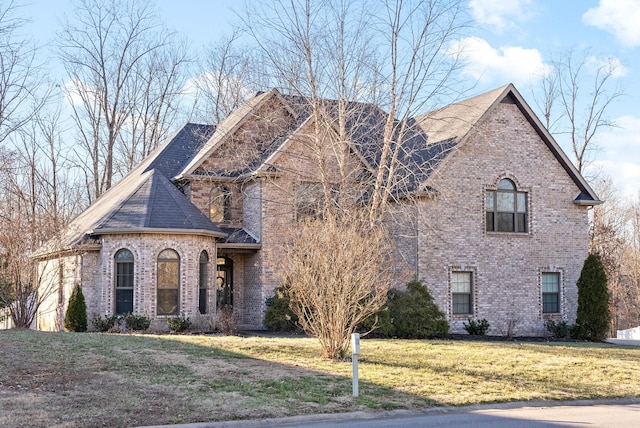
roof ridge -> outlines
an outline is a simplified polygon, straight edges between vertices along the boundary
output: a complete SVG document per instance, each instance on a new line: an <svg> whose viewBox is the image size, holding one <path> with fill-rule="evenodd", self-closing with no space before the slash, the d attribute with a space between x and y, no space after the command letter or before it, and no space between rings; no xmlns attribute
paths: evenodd
<svg viewBox="0 0 640 428"><path fill-rule="evenodd" d="M136 177L141 181L127 194L126 192L124 197L120 199L118 203L111 205L112 209L110 211L106 216L102 217L101 221L94 226L93 229L98 229L107 222L114 217L119 210L123 208L126 204L140 189L149 179L149 177L152 177L155 170L154 168L153 170L144 172ZM132 175L132 180L134 177ZM119 185L122 181L118 183ZM90 206L88 209L92 208Z"/></svg>

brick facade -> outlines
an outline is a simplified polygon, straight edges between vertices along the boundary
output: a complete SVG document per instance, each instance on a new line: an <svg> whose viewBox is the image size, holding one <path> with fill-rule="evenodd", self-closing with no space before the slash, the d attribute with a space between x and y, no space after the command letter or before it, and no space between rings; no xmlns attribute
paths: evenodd
<svg viewBox="0 0 640 428"><path fill-rule="evenodd" d="M571 200L580 191L515 105L501 103L482 124L447 160L433 184L440 192L436 198L422 201L418 208L420 213L418 254L419 276L431 290L435 301L449 318L452 332L464 333L463 324L470 315L451 315L450 273L454 271L470 271L473 276L473 319L485 318L492 324L488 334L506 334L509 323L516 328L513 334L544 335L544 318L553 317L574 323L577 306L577 280L588 250L587 207L575 205ZM528 234L485 232L484 191L495 188L501 178L510 178L520 190L528 192ZM541 272L559 272L561 280L561 313L557 315L542 315L540 276Z"/></svg>
<svg viewBox="0 0 640 428"><path fill-rule="evenodd" d="M576 182L553 154L541 136L515 103L498 103L440 165L427 184L438 192L414 201L392 202L386 219L393 241L398 288L415 279L423 280L430 289L437 304L446 313L453 333L464 333L463 323L470 318L488 320L491 326L488 334L543 335L545 319L574 321L577 303L576 281L587 253L588 235L587 207L574 204L573 199L581 191ZM215 311L216 258L227 257L233 264L234 313L241 328L261 329L266 300L282 280L282 268L288 242L296 225L296 189L301 182L321 182L323 177L340 177L339 165L344 164L329 144L308 139L314 132L311 122L302 126L269 157L269 169L235 181L224 175L214 175L211 171L232 171L240 160L253 163L261 152L270 149L276 138L294 119L277 96L263 104L225 138L191 178L182 180L181 187L193 205L209 217L212 189L223 186L230 192L230 215L219 226L231 228L242 228L256 240L261 248L216 244L215 238L196 234L142 233L102 235L100 249L56 261L46 268L46 277L55 282L63 268L62 292L67 300L75 283L82 282L89 317L114 314L114 255L124 247L134 254L134 312L155 317L157 294L157 256L163 249L171 248L180 255L180 313L192 317L198 313L199 255L204 249L209 255L208 293L207 307ZM527 197L527 233L486 232L485 224L485 192L494 190L502 178L509 178ZM458 315L452 313L451 276L452 272L469 272L472 279L472 314ZM546 272L560 273L560 313L543 315L540 276ZM58 329L60 313L64 313L57 296L44 306L37 327L44 329ZM357 176L362 169L362 162L352 155L344 169Z"/></svg>

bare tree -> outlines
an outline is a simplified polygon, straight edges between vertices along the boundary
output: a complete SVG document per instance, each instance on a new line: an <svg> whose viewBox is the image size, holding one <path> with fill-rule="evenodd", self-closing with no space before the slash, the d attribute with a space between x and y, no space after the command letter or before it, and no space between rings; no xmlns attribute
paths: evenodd
<svg viewBox="0 0 640 428"><path fill-rule="evenodd" d="M290 296L292 307L304 331L319 339L325 356L334 359L341 359L347 355L350 333L345 337L345 332L352 332L365 318L379 310L386 300L392 281L392 271L387 257L389 241L382 230L371 230L366 218L361 221L354 219L344 223L332 218L304 222L298 230L298 234L287 252L289 265L284 283ZM362 240L363 233L368 237Z"/></svg>
<svg viewBox="0 0 640 428"><path fill-rule="evenodd" d="M410 144L411 138L422 131L414 116L455 93L454 72L459 65L457 56L449 51L449 45L465 26L465 3L461 1L420 0L408 1L385 1L380 8L369 8L366 2L336 1L283 0L267 3L253 4L247 15L246 25L252 16L261 16L260 20L247 26L255 42L267 59L271 82L296 98L292 102L302 103L312 119L302 143L306 149L300 163L312 164L316 172L315 178L321 186L320 212L313 226L333 236L332 256L342 261L356 256L349 249L360 248L373 253L391 251L387 246L374 248L390 204L402 197L410 197L409 190L418 188L432 159L423 158L426 154ZM377 310L387 297L372 278L383 273L383 265L361 261L363 265L357 276L324 262L322 256L305 257L313 251L326 251L327 246L294 231L293 247L302 252L300 263L289 268L287 279L290 285L291 302L307 320L306 330L319 338L326 354L332 357L344 355L349 338L359 320ZM339 311L340 320L321 318L316 314L324 314L328 299L334 304L367 301L367 289L370 302L354 311ZM364 225L358 222L358 233L351 233L354 210L366 211ZM346 277L358 293L341 285ZM389 286L389 281L381 281L382 286ZM312 277L324 280L309 282Z"/></svg>
<svg viewBox="0 0 640 428"><path fill-rule="evenodd" d="M35 61L36 57L36 50L27 39L22 38L19 31L27 21L19 16L19 5L12 0L0 3L0 143L4 142L7 138L30 121L43 105L46 98L39 91L43 85L43 78Z"/></svg>
<svg viewBox="0 0 640 428"><path fill-rule="evenodd" d="M137 135L144 134L146 143L153 147L164 135L169 124L177 93L176 88L183 77L180 68L186 60L182 49L176 56L170 53L177 48L173 42L174 34L161 27L157 16L147 3L125 0L106 2L95 0L81 0L77 3L73 18L68 18L59 38L59 52L69 78L64 88L73 109L74 119L78 128L78 139L87 154L79 154L80 161L86 160L87 181L90 198L95 198L111 187L114 178L116 146L127 126L141 115L146 115L142 132L137 128L131 133ZM141 137L121 140L125 145L139 143ZM124 162L126 168L137 156L130 155L130 160Z"/></svg>
<svg viewBox="0 0 640 428"><path fill-rule="evenodd" d="M254 50L242 45L239 31L235 30L232 35L206 48L206 55L201 66L203 70L191 83L194 101L191 115L192 119L206 123L218 123L255 94L256 89L264 86L263 78L258 71L260 62Z"/></svg>
<svg viewBox="0 0 640 428"><path fill-rule="evenodd" d="M598 59L588 50L578 53L572 49L562 55L561 59L553 62L554 70L542 80L543 99L537 103L542 108L547 128L556 135L566 135L579 172L583 173L592 159L591 153L598 148L597 136L602 129L612 127L616 124L606 116L610 107L623 93L614 82L623 65L613 58Z"/></svg>
<svg viewBox="0 0 640 428"><path fill-rule="evenodd" d="M178 99L182 94L182 90L185 82L185 68L189 61L187 55L186 45L174 43L170 49L161 49L150 53L134 71L134 77L124 89L126 93L125 97L130 105L130 113L118 137L117 147L119 154L115 160L115 168L122 177L153 150L167 137L172 125L177 121L180 114Z"/></svg>
<svg viewBox="0 0 640 428"><path fill-rule="evenodd" d="M18 155L14 154L9 158L5 157L5 167L0 173L0 183L2 191L0 195L0 302L9 309L15 327L29 328L32 324L38 308L51 292L53 287L43 287L39 289L40 280L29 259L29 255L43 240L53 236L55 230L48 220L48 216L43 212L41 203L43 195L36 166L39 155L37 149ZM34 147L25 142L28 149Z"/></svg>

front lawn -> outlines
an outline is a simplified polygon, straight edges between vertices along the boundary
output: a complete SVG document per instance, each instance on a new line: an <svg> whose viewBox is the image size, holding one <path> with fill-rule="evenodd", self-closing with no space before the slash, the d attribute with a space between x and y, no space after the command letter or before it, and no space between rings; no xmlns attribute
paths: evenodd
<svg viewBox="0 0 640 428"><path fill-rule="evenodd" d="M35 426L126 426L277 417L300 414L405 408L416 409L430 406L459 405L507 401L589 399L640 396L640 349L588 343L554 343L392 340L362 340L360 360L360 398L351 397L351 362L334 362L320 358L320 348L316 340L304 338L250 338L194 335L138 335L83 333L52 333L18 330L0 331L0 426L24 427Z"/></svg>

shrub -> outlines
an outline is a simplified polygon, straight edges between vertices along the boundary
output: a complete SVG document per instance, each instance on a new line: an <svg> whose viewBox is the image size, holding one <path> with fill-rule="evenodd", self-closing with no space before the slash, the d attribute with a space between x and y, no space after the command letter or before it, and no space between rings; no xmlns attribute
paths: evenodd
<svg viewBox="0 0 640 428"><path fill-rule="evenodd" d="M600 341L604 339L609 326L609 299L606 274L599 254L590 254L585 261L579 278L577 282L578 292L578 302L576 326L572 331L574 338L593 341Z"/></svg>
<svg viewBox="0 0 640 428"><path fill-rule="evenodd" d="M286 287L282 286L275 289L274 295L266 300L266 309L263 323L269 330L290 332L299 330L298 318L290 308L290 301Z"/></svg>
<svg viewBox="0 0 640 428"><path fill-rule="evenodd" d="M546 330L550 333L553 338L565 338L569 337L569 331L570 327L566 321L556 322L552 320L545 321Z"/></svg>
<svg viewBox="0 0 640 428"><path fill-rule="evenodd" d="M226 335L235 335L237 332L237 320L235 315L231 306L225 305L224 307L218 310L218 322L219 328L222 333Z"/></svg>
<svg viewBox="0 0 640 428"><path fill-rule="evenodd" d="M111 316L105 316L104 318L100 317L96 317L92 319L92 324L95 329L100 332L106 332L112 329L115 325L119 323L119 318L116 314Z"/></svg>
<svg viewBox="0 0 640 428"><path fill-rule="evenodd" d="M191 322L189 318L182 316L178 316L176 317L171 317L166 319L167 324L169 328L172 332L183 332L191 326Z"/></svg>
<svg viewBox="0 0 640 428"><path fill-rule="evenodd" d="M407 284L406 290L402 291L393 290L389 295L389 299L387 304L394 328L394 335L399 338L417 339L421 338L444 337L448 335L449 326L442 311L437 306L433 301L432 297L427 287L421 281L413 281Z"/></svg>
<svg viewBox="0 0 640 428"><path fill-rule="evenodd" d="M471 335L484 336L488 330L490 326L489 322L485 319L478 320L474 320L470 318L467 323L463 323L464 329Z"/></svg>
<svg viewBox="0 0 640 428"><path fill-rule="evenodd" d="M139 315L130 313L126 313L122 318L127 328L128 329L134 331L143 331L148 329L151 323L151 319L145 315Z"/></svg>
<svg viewBox="0 0 640 428"><path fill-rule="evenodd" d="M368 333L375 337L395 337L395 328L389 307L385 304L382 309L364 320L358 327L357 331L362 334Z"/></svg>
<svg viewBox="0 0 640 428"><path fill-rule="evenodd" d="M76 332L85 332L87 329L87 320L86 305L82 290L79 284L76 284L71 295L65 317L64 324L65 330Z"/></svg>

